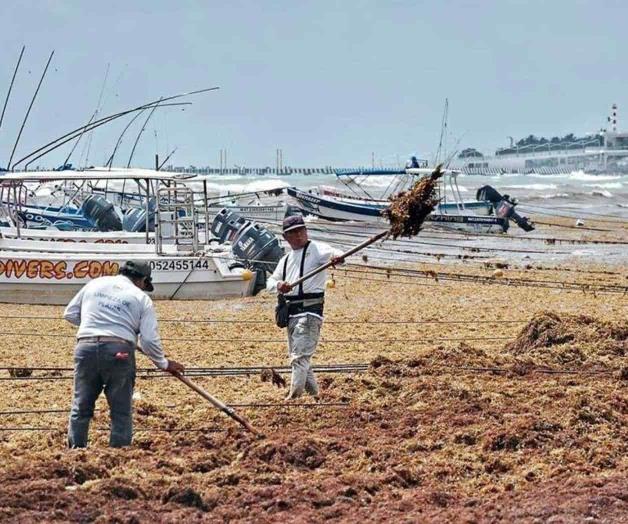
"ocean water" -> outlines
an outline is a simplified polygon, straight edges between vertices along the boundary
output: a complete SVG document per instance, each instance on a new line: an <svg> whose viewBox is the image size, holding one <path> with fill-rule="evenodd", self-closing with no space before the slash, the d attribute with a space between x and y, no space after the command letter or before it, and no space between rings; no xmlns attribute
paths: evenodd
<svg viewBox="0 0 628 524"><path fill-rule="evenodd" d="M599 214L628 219L628 175L600 174L595 175L577 171L569 174L555 175L536 175L506 174L490 176L474 175L459 175L457 180L459 189L464 199L474 200L477 189L485 185L491 185L499 192L518 199L521 207L528 206L532 209L559 213L563 210L575 215L580 211L584 216ZM293 186L306 190L321 185L333 186L348 192L364 190L374 198L378 198L394 187L395 179L389 176L379 176L363 177L357 180L363 188L341 182L344 177L339 178L334 175L300 175L278 176L270 175L230 175L226 176L214 175L199 177L193 180L200 182L192 185L201 188L200 180L206 180L208 191L221 195L248 192L260 192L284 187Z"/></svg>

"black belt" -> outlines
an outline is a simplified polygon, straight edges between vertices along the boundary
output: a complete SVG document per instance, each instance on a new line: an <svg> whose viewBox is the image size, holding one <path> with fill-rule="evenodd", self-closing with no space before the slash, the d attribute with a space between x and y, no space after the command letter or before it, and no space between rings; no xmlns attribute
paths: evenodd
<svg viewBox="0 0 628 524"><path fill-rule="evenodd" d="M302 302L308 300L319 299L323 299L321 302L324 301L324 297L324 292L320 292L318 293L305 293L298 295L285 295L285 299L290 303L297 303Z"/></svg>
<svg viewBox="0 0 628 524"><path fill-rule="evenodd" d="M118 337L110 336L93 336L91 337L83 337L77 338L78 342L97 343L120 343L130 345L134 347L136 343Z"/></svg>

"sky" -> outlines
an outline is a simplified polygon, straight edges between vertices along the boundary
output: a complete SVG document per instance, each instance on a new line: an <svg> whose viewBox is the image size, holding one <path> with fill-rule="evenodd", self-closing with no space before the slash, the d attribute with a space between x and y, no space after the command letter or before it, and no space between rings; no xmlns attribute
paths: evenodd
<svg viewBox="0 0 628 524"><path fill-rule="evenodd" d="M471 146L489 153L509 142L507 137L548 136L594 132L605 126L612 102L619 104L620 130L622 109L628 114L627 22L628 2L608 0L364 1L116 0L3 0L0 4L0 105L4 101L22 45L26 47L0 131L0 167L6 168L21 124L51 50L55 53L14 154L13 163L44 144L86 123L98 107L102 117L167 96L218 85L220 90L185 98L193 105L157 109L147 123L131 161L132 166L152 167L157 152L163 160L173 149L172 165L218 166L220 150L226 148L228 166L274 166L277 147L283 151L283 164L297 167L370 165L373 157L378 165L392 165L414 154L431 160L438 148L445 98L450 102L445 143L447 152ZM102 165L111 153L129 119L115 121L82 138L69 160L76 165ZM117 150L113 165L126 166L134 143L148 115L146 111L129 128ZM31 164L52 167L64 163L73 142Z"/></svg>

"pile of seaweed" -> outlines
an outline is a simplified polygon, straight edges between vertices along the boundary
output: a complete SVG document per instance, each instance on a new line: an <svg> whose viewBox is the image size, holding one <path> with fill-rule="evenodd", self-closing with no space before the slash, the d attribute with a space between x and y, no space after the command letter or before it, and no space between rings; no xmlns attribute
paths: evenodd
<svg viewBox="0 0 628 524"><path fill-rule="evenodd" d="M613 322L600 320L586 315L559 314L545 311L536 314L522 330L513 342L506 344L504 351L539 365L567 364L577 366L593 364L599 364L605 367L617 367L622 364L628 348L628 321Z"/></svg>
<svg viewBox="0 0 628 524"><path fill-rule="evenodd" d="M431 174L421 179L410 189L395 196L390 199L391 203L389 207L382 212L383 216L388 219L391 225L390 232L394 239L400 236L405 236L409 237L418 234L426 218L434 209L438 203L436 195L436 181L443 173L439 164Z"/></svg>

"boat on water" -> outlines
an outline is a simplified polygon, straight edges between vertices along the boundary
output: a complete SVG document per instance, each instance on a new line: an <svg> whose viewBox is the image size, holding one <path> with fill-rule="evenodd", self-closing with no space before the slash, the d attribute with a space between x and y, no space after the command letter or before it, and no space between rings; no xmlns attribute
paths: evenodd
<svg viewBox="0 0 628 524"><path fill-rule="evenodd" d="M154 299L212 299L251 295L255 291L257 271L248 269L244 263L234 255L230 245L221 245L207 236L199 237L199 226L201 215L194 204L193 192L180 180L168 177L161 173L144 170L140 173L113 173L100 175L104 177L145 181L145 202L150 202L151 193L156 196L155 231L153 235L146 229L140 234L122 231L109 233L109 242L97 242L95 237L106 233L69 231L43 231L23 228L17 215L20 199L14 200L15 206L4 206L4 213L14 220L14 237L0 238L0 301L29 304L64 304L90 279L115 273L124 261L130 258L146 260L153 267ZM88 180L94 174L61 172L49 173L6 173L1 180L2 187L14 196L18 196L24 184L56 180ZM206 214L202 221L210 223ZM170 185L159 184L167 181Z"/></svg>
<svg viewBox="0 0 628 524"><path fill-rule="evenodd" d="M548 138L531 135L517 141L510 137L510 144L506 147L498 148L493 155L485 155L474 148L467 148L462 151L450 162L449 166L466 174L493 175L507 173L530 174L566 174L576 171L584 171L591 174L602 173L628 173L628 132L619 132L617 126L617 105L613 104L609 118L610 129L602 129L597 132L578 137L571 133L561 137L556 136Z"/></svg>

